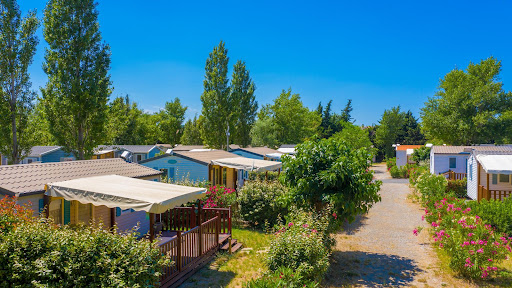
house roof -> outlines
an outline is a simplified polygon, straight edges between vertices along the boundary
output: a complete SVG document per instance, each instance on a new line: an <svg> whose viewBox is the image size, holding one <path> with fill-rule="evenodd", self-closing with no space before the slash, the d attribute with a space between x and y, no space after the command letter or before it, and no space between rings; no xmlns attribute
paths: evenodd
<svg viewBox="0 0 512 288"><path fill-rule="evenodd" d="M498 146L491 145L493 146L446 146L442 145L444 146L433 146L431 151L435 154L453 154L468 153L467 149L471 149L477 151L497 151L495 152L504 151L512 151L512 146L508 145Z"/></svg>
<svg viewBox="0 0 512 288"><path fill-rule="evenodd" d="M200 151L194 152L190 151L186 152L177 152L175 153L178 157L189 158L189 159L200 163L206 165L210 164L211 161L214 160L226 158L244 158L235 154L222 150L212 150L210 151Z"/></svg>
<svg viewBox="0 0 512 288"><path fill-rule="evenodd" d="M30 152L27 157L40 157L51 152L61 149L61 146L34 146L31 148L31 152Z"/></svg>
<svg viewBox="0 0 512 288"><path fill-rule="evenodd" d="M284 144L279 147L280 148L295 148L297 144Z"/></svg>
<svg viewBox="0 0 512 288"><path fill-rule="evenodd" d="M203 145L182 145L180 144L172 148L173 152L174 151L188 151L196 149L204 149L207 147ZM171 148L170 146L168 149L171 149ZM164 146L165 147L167 148L168 147Z"/></svg>
<svg viewBox="0 0 512 288"><path fill-rule="evenodd" d="M480 154L476 155L477 160L479 161L483 168L487 173L496 174L505 174L509 175L512 174L512 153L507 155L487 154Z"/></svg>
<svg viewBox="0 0 512 288"><path fill-rule="evenodd" d="M396 147L396 150L399 151L407 151L409 149L417 149L425 146L423 145L400 145Z"/></svg>
<svg viewBox="0 0 512 288"><path fill-rule="evenodd" d="M282 168L282 162L264 160L247 158L243 157L238 157L236 158L229 158L213 160L211 162L212 164L226 167L233 168L239 170L254 171L258 172L267 171L273 171Z"/></svg>
<svg viewBox="0 0 512 288"><path fill-rule="evenodd" d="M232 150L235 151L240 150L248 152L252 154L263 156L265 156L268 154L280 153L281 154L279 151L266 147L248 147L244 148L239 148Z"/></svg>
<svg viewBox="0 0 512 288"><path fill-rule="evenodd" d="M18 196L22 195L42 193L45 185L52 182L69 180L86 177L106 175L117 175L135 178L160 175L163 172L134 163L128 163L122 159L117 158L113 159L89 160L61 162L42 163L27 165L12 165L0 166L0 193L5 194Z"/></svg>
<svg viewBox="0 0 512 288"><path fill-rule="evenodd" d="M100 145L95 149L96 153L102 153L99 151L108 150L125 150L129 151L133 153L147 153L155 147L159 147L155 145Z"/></svg>

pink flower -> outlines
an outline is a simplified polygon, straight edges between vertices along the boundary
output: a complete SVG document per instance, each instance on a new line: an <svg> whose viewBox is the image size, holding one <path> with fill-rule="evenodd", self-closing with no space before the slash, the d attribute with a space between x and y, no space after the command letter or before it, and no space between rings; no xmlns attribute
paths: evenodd
<svg viewBox="0 0 512 288"><path fill-rule="evenodd" d="M482 278L486 278L488 275L487 271L483 271L482 274L481 278L482 276Z"/></svg>
<svg viewBox="0 0 512 288"><path fill-rule="evenodd" d="M293 226L293 223L291 221L288 225L289 227Z"/></svg>
<svg viewBox="0 0 512 288"><path fill-rule="evenodd" d="M488 261L491 262L494 260L490 258L489 257Z"/></svg>
<svg viewBox="0 0 512 288"><path fill-rule="evenodd" d="M468 233L468 237L471 237L475 234L472 233Z"/></svg>
<svg viewBox="0 0 512 288"><path fill-rule="evenodd" d="M431 226L434 227L438 227L439 226L436 222L432 222Z"/></svg>
<svg viewBox="0 0 512 288"><path fill-rule="evenodd" d="M337 215L334 211L333 214L332 214L335 219L337 219Z"/></svg>
<svg viewBox="0 0 512 288"><path fill-rule="evenodd" d="M311 232L313 233L317 233L317 230L316 229L312 229Z"/></svg>
<svg viewBox="0 0 512 288"><path fill-rule="evenodd" d="M304 228L307 228L308 226L309 225L305 224L301 226Z"/></svg>
<svg viewBox="0 0 512 288"><path fill-rule="evenodd" d="M418 235L418 231L419 230L415 229L414 228L413 233L416 237Z"/></svg>
<svg viewBox="0 0 512 288"><path fill-rule="evenodd" d="M476 251L478 253L484 253L483 249L481 248Z"/></svg>

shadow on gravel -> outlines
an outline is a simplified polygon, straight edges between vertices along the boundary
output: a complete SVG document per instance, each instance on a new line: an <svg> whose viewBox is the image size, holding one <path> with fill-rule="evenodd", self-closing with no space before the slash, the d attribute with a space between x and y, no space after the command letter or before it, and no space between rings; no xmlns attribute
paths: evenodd
<svg viewBox="0 0 512 288"><path fill-rule="evenodd" d="M335 251L333 254L333 262L323 284L327 287L345 287L351 285L361 285L365 287L386 287L409 286L414 279L414 276L423 271L418 268L413 260L395 255L390 255L357 251Z"/></svg>
<svg viewBox="0 0 512 288"><path fill-rule="evenodd" d="M378 179L384 183L399 184L407 184L409 183L409 179L401 179L396 178L392 179Z"/></svg>
<svg viewBox="0 0 512 288"><path fill-rule="evenodd" d="M366 223L365 223L367 218L366 214L364 215L358 215L352 223L344 222L346 223L342 226L343 232L341 233L348 235L353 235L359 231Z"/></svg>

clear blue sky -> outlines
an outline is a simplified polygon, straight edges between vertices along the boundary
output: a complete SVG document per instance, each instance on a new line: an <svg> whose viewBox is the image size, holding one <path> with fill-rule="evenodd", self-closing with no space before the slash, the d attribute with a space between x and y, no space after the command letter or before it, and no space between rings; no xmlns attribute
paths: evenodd
<svg viewBox="0 0 512 288"><path fill-rule="evenodd" d="M165 102L178 97L189 107L187 116L192 117L201 111L200 95L203 89L204 65L209 52L223 39L226 43L231 66L239 59L245 60L257 87L256 94L259 104L270 103L282 90L291 87L294 92L300 94L305 105L314 110L320 101L324 103L333 98L333 110L340 111L348 99L353 99L354 113L357 125L377 123L384 110L400 104L403 109L414 111L416 117L427 98L435 93L440 78L455 67L465 68L470 61L477 62L492 55L501 60L503 65L501 79L509 91L512 84L512 23L510 17L512 1L342 1L275 1L127 1L101 0L98 7L100 14L99 21L103 39L111 46L112 62L113 97L127 94L145 110L156 111L163 107ZM40 44L30 71L34 90L44 85L47 79L41 68L43 62L45 42L39 28ZM29 9L36 9L41 20L46 1L18 0L24 14Z"/></svg>

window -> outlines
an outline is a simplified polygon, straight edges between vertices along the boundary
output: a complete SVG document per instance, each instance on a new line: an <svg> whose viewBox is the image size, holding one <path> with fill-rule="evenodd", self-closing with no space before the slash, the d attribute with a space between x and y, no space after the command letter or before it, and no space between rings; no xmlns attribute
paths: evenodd
<svg viewBox="0 0 512 288"><path fill-rule="evenodd" d="M511 175L499 174L499 182L502 183L508 183L510 182L510 178L509 176Z"/></svg>
<svg viewBox="0 0 512 288"><path fill-rule="evenodd" d="M473 173L473 165L472 162L469 166L469 177L470 181L474 180L472 179Z"/></svg>
<svg viewBox="0 0 512 288"><path fill-rule="evenodd" d="M61 157L60 159L60 163L61 162L73 161L75 159L72 157Z"/></svg>
<svg viewBox="0 0 512 288"><path fill-rule="evenodd" d="M222 175L222 181L224 186L228 185L227 184L227 168L223 168Z"/></svg>
<svg viewBox="0 0 512 288"><path fill-rule="evenodd" d="M33 162L33 159L27 159L27 163L30 164Z"/></svg>
<svg viewBox="0 0 512 288"><path fill-rule="evenodd" d="M456 168L456 158L449 158L449 168L452 169Z"/></svg>
<svg viewBox="0 0 512 288"><path fill-rule="evenodd" d="M498 180L498 174L492 174L492 184L495 185L497 184Z"/></svg>
<svg viewBox="0 0 512 288"><path fill-rule="evenodd" d="M136 156L137 162L139 162L143 160L142 158L142 155L138 155Z"/></svg>

